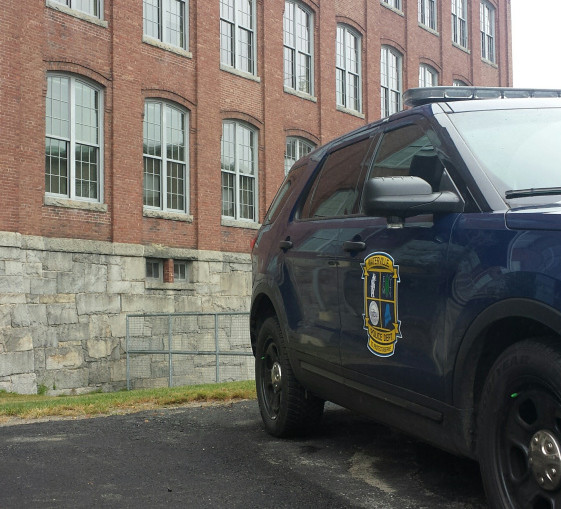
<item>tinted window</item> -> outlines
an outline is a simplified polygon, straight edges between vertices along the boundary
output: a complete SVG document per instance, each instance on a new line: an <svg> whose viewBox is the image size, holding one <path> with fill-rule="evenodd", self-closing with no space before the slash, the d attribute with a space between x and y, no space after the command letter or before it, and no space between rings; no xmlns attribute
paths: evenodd
<svg viewBox="0 0 561 509"><path fill-rule="evenodd" d="M359 198L365 174L364 170L368 165L372 138L367 138L329 154L318 176L311 189L302 209L301 218L339 217L357 213Z"/></svg>
<svg viewBox="0 0 561 509"><path fill-rule="evenodd" d="M379 177L408 176L415 176L423 178L432 186L434 191L439 189L444 167L437 155L434 147L425 131L419 125L410 125L388 132L383 137L376 155L374 163L368 178Z"/></svg>
<svg viewBox="0 0 561 509"><path fill-rule="evenodd" d="M301 166L292 168L292 169L281 186L270 207L266 216L264 223L268 224L273 222L283 208L288 199L292 194L293 185L296 179L298 179L306 167L306 164Z"/></svg>

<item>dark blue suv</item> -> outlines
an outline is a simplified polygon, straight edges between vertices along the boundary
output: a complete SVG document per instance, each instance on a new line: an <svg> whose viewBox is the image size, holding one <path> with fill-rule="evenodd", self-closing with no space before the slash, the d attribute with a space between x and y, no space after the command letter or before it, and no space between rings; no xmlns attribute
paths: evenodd
<svg viewBox="0 0 561 509"><path fill-rule="evenodd" d="M561 95L558 91L448 87L433 87L408 91L403 100L413 108L357 130L323 146L293 165L267 214L253 249L253 289L251 313L251 341L256 360L256 383L261 414L267 430L276 437L311 432L318 426L326 399L420 437L440 447L479 460L489 501L494 508L561 508L561 201Z"/></svg>

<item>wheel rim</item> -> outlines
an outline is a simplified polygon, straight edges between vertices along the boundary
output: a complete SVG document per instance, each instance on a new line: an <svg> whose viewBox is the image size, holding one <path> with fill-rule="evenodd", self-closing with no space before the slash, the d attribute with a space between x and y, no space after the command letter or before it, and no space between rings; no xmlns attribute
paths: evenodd
<svg viewBox="0 0 561 509"><path fill-rule="evenodd" d="M280 362L280 356L278 348L274 342L270 341L267 345L266 349L261 359L261 390L263 405L266 412L270 419L275 420L279 414L281 405L282 387L282 370Z"/></svg>
<svg viewBox="0 0 561 509"><path fill-rule="evenodd" d="M503 480L505 490L513 507L533 509L561 509L561 401L555 394L542 384L531 383L508 396L507 412L502 428L496 430L499 436L497 453L500 473Z"/></svg>

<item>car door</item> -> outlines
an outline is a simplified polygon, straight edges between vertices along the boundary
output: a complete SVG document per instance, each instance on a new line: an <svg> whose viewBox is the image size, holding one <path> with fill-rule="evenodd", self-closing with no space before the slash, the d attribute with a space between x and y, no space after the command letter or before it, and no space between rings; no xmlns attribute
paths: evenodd
<svg viewBox="0 0 561 509"><path fill-rule="evenodd" d="M372 135L367 133L352 141L337 147L327 154L308 192L298 207L293 219L287 226L286 235L282 240L284 248L284 268L287 272L283 285L290 285L290 291L282 290L284 294L292 296L286 304L292 347L301 355L307 355L306 360L317 365L335 365L340 369L340 354L339 350L340 324L338 282L338 264L344 253L340 238L347 216L357 211L372 144Z"/></svg>
<svg viewBox="0 0 561 509"><path fill-rule="evenodd" d="M444 349L440 347L443 340L448 281L447 253L450 236L457 214L424 214L404 220L361 216L348 220L346 228L341 230L340 245L348 251L345 259L340 261L341 329L341 360L346 376L361 386L376 386L389 392L405 389L441 399L444 393ZM367 177L419 176L428 182L436 192L440 187L453 185L433 143L434 134L421 117L413 122L389 124L382 136Z"/></svg>

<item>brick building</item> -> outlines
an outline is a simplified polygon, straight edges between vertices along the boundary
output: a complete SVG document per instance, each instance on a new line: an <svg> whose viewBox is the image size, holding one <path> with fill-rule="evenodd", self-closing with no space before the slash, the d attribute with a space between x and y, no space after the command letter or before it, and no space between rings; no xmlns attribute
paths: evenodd
<svg viewBox="0 0 561 509"><path fill-rule="evenodd" d="M126 313L153 312L248 310L250 279L249 245L285 173L300 155L340 134L402 108L401 95L406 88L432 84L512 85L510 0L6 0L0 20L0 170L4 181L0 212L0 389L34 393L41 384L53 392L121 388L125 382L124 342Z"/></svg>

